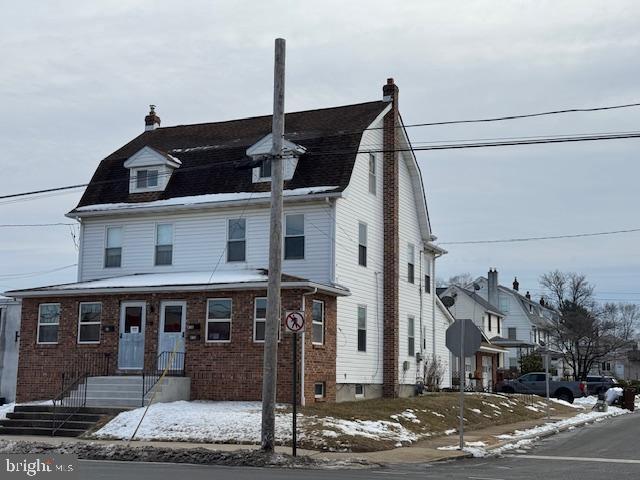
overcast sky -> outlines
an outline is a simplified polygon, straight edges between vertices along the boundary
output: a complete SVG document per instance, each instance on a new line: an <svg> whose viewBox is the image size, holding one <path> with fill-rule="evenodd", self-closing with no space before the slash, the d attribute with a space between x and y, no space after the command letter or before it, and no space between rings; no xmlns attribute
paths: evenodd
<svg viewBox="0 0 640 480"><path fill-rule="evenodd" d="M0 35L0 195L88 181L100 159L140 133L149 103L157 104L163 126L223 120L271 113L273 41L278 35L287 39L287 111L294 111L381 99L381 88L387 77L394 77L400 89L400 107L406 124L640 102L640 3L635 1L372 1L171 1L0 1L3 20ZM566 234L640 228L639 139L614 141L417 153L426 186L432 227L441 242ZM477 276L496 266L502 283L509 285L516 274L523 289L539 294L538 277L551 269L584 272L597 287L599 298L640 302L640 233L623 235L511 244L448 246L449 254L438 263L438 277L467 272ZM46 274L26 275L75 264L77 255L69 227L0 228L0 291L76 280L74 267ZM594 113L581 113L506 122L408 129L413 143L441 140L640 130L640 108ZM0 224L70 221L62 215L74 207L82 191L14 203L0 203Z"/></svg>

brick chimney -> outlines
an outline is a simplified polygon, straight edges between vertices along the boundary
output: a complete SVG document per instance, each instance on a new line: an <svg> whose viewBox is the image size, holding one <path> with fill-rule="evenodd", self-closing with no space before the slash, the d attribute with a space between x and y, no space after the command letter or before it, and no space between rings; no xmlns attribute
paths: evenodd
<svg viewBox="0 0 640 480"><path fill-rule="evenodd" d="M513 290L518 291L519 289L519 283L516 276L515 278L514 276L513 286Z"/></svg>
<svg viewBox="0 0 640 480"><path fill-rule="evenodd" d="M150 110L149 114L145 118L145 131L154 130L160 126L161 121L160 117L156 115L155 110L155 105L150 105Z"/></svg>
<svg viewBox="0 0 640 480"><path fill-rule="evenodd" d="M496 269L489 269L488 276L488 295L487 299L490 304L497 307L499 302L498 299L498 273Z"/></svg>
<svg viewBox="0 0 640 480"><path fill-rule="evenodd" d="M394 398L399 396L399 243L399 165L397 149L399 130L399 113L398 106L399 90L392 78L388 78L386 83L383 87L383 100L391 103L391 109L383 119L383 165L382 169L383 183L383 201L384 205L383 218L384 257L383 264L383 313L384 317L383 336L383 396Z"/></svg>

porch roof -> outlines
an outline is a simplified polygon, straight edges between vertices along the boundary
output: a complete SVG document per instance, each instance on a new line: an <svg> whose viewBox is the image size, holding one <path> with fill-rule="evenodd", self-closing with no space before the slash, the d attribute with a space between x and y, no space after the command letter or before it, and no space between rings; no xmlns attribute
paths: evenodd
<svg viewBox="0 0 640 480"><path fill-rule="evenodd" d="M226 290L249 290L266 289L268 280L268 272L264 269L249 269L245 270L235 270L184 272L149 274L137 274L65 284L10 291L5 293L15 298L66 296L89 294L140 293L165 291L163 292ZM339 285L322 283L299 277L282 274L282 289L304 288L315 289L321 292L337 296L350 296L350 291L346 288Z"/></svg>

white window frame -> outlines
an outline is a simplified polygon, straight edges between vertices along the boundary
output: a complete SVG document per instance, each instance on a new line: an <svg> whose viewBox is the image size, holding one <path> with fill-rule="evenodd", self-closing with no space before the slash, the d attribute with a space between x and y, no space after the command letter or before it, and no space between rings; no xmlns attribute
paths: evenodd
<svg viewBox="0 0 640 480"><path fill-rule="evenodd" d="M306 236L306 217L304 213L290 213L285 215L284 223L283 248L283 259L286 261L296 261L305 260L306 256L306 249L307 245ZM303 246L302 257L298 258L286 258L286 238L298 238L302 237L303 241ZM303 231L302 235L287 235L287 224L288 218L294 216L302 216L302 227Z"/></svg>
<svg viewBox="0 0 640 480"><path fill-rule="evenodd" d="M319 399L325 398L326 394L326 383L324 382L314 382L314 398ZM322 385L322 393L320 394L316 393L316 388L318 385Z"/></svg>
<svg viewBox="0 0 640 480"><path fill-rule="evenodd" d="M80 302L78 312L78 320L77 343L80 344L101 344L101 328L99 328L99 339L96 341L80 341L81 335L81 327L89 325L97 325L101 326L102 316L102 302L96 301L94 302ZM82 305L100 305L100 321L96 322L82 322Z"/></svg>
<svg viewBox="0 0 640 480"><path fill-rule="evenodd" d="M412 243L408 243L407 248L407 282L415 285L415 245ZM410 269L409 265L412 265L412 274L410 278L409 274Z"/></svg>
<svg viewBox="0 0 640 480"><path fill-rule="evenodd" d="M409 357L415 357L416 352L415 329L415 316L411 315L407 315L407 353ZM411 353L411 340L413 340L413 353Z"/></svg>
<svg viewBox="0 0 640 480"><path fill-rule="evenodd" d="M368 310L367 305L359 304L357 306L356 321L357 325L356 348L357 353L367 353L367 347L368 317ZM364 337L364 350L360 350L359 339L361 329L365 332ZM361 309L364 310L364 324L365 328L363 329L360 328L360 316L359 314Z"/></svg>
<svg viewBox="0 0 640 480"><path fill-rule="evenodd" d="M312 330L311 334L312 338L312 345L324 345L325 341L325 302L320 300L313 300L312 305ZM317 303L321 305L321 321L317 321L313 316L313 306ZM314 338L314 325L320 325L322 333L322 342L316 342Z"/></svg>
<svg viewBox="0 0 640 480"><path fill-rule="evenodd" d="M264 343L264 339L260 340L256 338L257 328L257 324L259 321L264 323L265 327L264 329L266 338L266 322L268 303L265 309L265 317L258 319L257 314L257 306L258 300L263 300L267 303L267 297L254 297L253 301L254 305L253 326L253 341L257 343Z"/></svg>
<svg viewBox="0 0 640 480"><path fill-rule="evenodd" d="M368 227L367 223L359 221L358 224L358 266L366 268L368 263ZM364 246L364 264L361 263L360 254L360 249ZM364 244L362 239L361 234L364 230Z"/></svg>
<svg viewBox="0 0 640 480"><path fill-rule="evenodd" d="M115 269L122 268L124 255L124 237L125 231L123 225L105 225L104 239L103 260L103 269ZM119 266L107 266L107 250L110 248L120 248L120 262ZM121 229L121 240L120 247L108 247L109 229Z"/></svg>
<svg viewBox="0 0 640 480"><path fill-rule="evenodd" d="M377 156L373 153L369 153L368 172L368 189L369 193L373 195L377 195Z"/></svg>
<svg viewBox="0 0 640 480"><path fill-rule="evenodd" d="M234 218L227 218L226 223L227 236L226 239L227 242L226 247L226 262L236 264L247 263L247 221L245 217L236 217ZM229 260L229 244L232 242L240 242L240 241L244 242L244 260ZM230 239L230 222L238 220L244 220L244 236L242 240L238 239Z"/></svg>
<svg viewBox="0 0 640 480"><path fill-rule="evenodd" d="M59 335L60 321L62 312L60 303L50 302L52 303L45 303L39 304L38 313L37 338L36 338L37 344L42 345L57 345L59 342ZM58 323L47 323L41 324L46 326L57 325L57 342L41 342L40 338L41 316L42 306L52 306L57 304L58 308Z"/></svg>
<svg viewBox="0 0 640 480"><path fill-rule="evenodd" d="M233 299L226 297L214 297L206 299L207 303L205 322L206 322L205 331L205 343L230 343L232 338L233 318ZM228 319L213 319L209 318L209 313L210 301L220 301L222 300L230 302L230 315ZM209 340L208 332L210 323L229 323L229 340Z"/></svg>
<svg viewBox="0 0 640 480"><path fill-rule="evenodd" d="M270 180L272 176L272 169L273 167L271 159L266 158L261 161L261 162L260 166L256 167L258 168L258 177L260 181ZM269 175L263 175L264 170L264 166L267 162L269 165Z"/></svg>
<svg viewBox="0 0 640 480"><path fill-rule="evenodd" d="M154 258L154 266L159 267L168 267L174 265L174 257L175 235L175 225L170 222L164 222L160 223L155 223L155 235ZM162 246L168 246L171 245L171 263L165 264L157 264L158 257L157 253L157 247ZM159 245L158 240L159 226L171 226L171 244L167 244Z"/></svg>
<svg viewBox="0 0 640 480"><path fill-rule="evenodd" d="M161 169L158 167L143 167L134 169L134 179L133 184L134 188L134 192L138 192L155 191L161 188L160 181ZM155 185L149 185L148 180L149 178L148 173L154 171L157 173L155 174L156 181ZM144 186L139 186L139 174L144 171L147 172L147 177L146 177Z"/></svg>

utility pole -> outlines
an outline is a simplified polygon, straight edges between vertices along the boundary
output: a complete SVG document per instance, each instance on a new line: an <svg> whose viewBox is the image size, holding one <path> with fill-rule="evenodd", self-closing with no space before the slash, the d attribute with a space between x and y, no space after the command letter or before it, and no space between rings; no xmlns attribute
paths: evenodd
<svg viewBox="0 0 640 480"><path fill-rule="evenodd" d="M282 236L283 200L283 170L282 157L284 130L285 55L285 40L278 37L275 41L274 91L274 103L272 127L271 178L270 234L267 303L267 315L265 329L262 399L262 426L261 443L263 451L270 453L274 452L275 436L275 409L277 382L277 365L278 335L281 317Z"/></svg>

